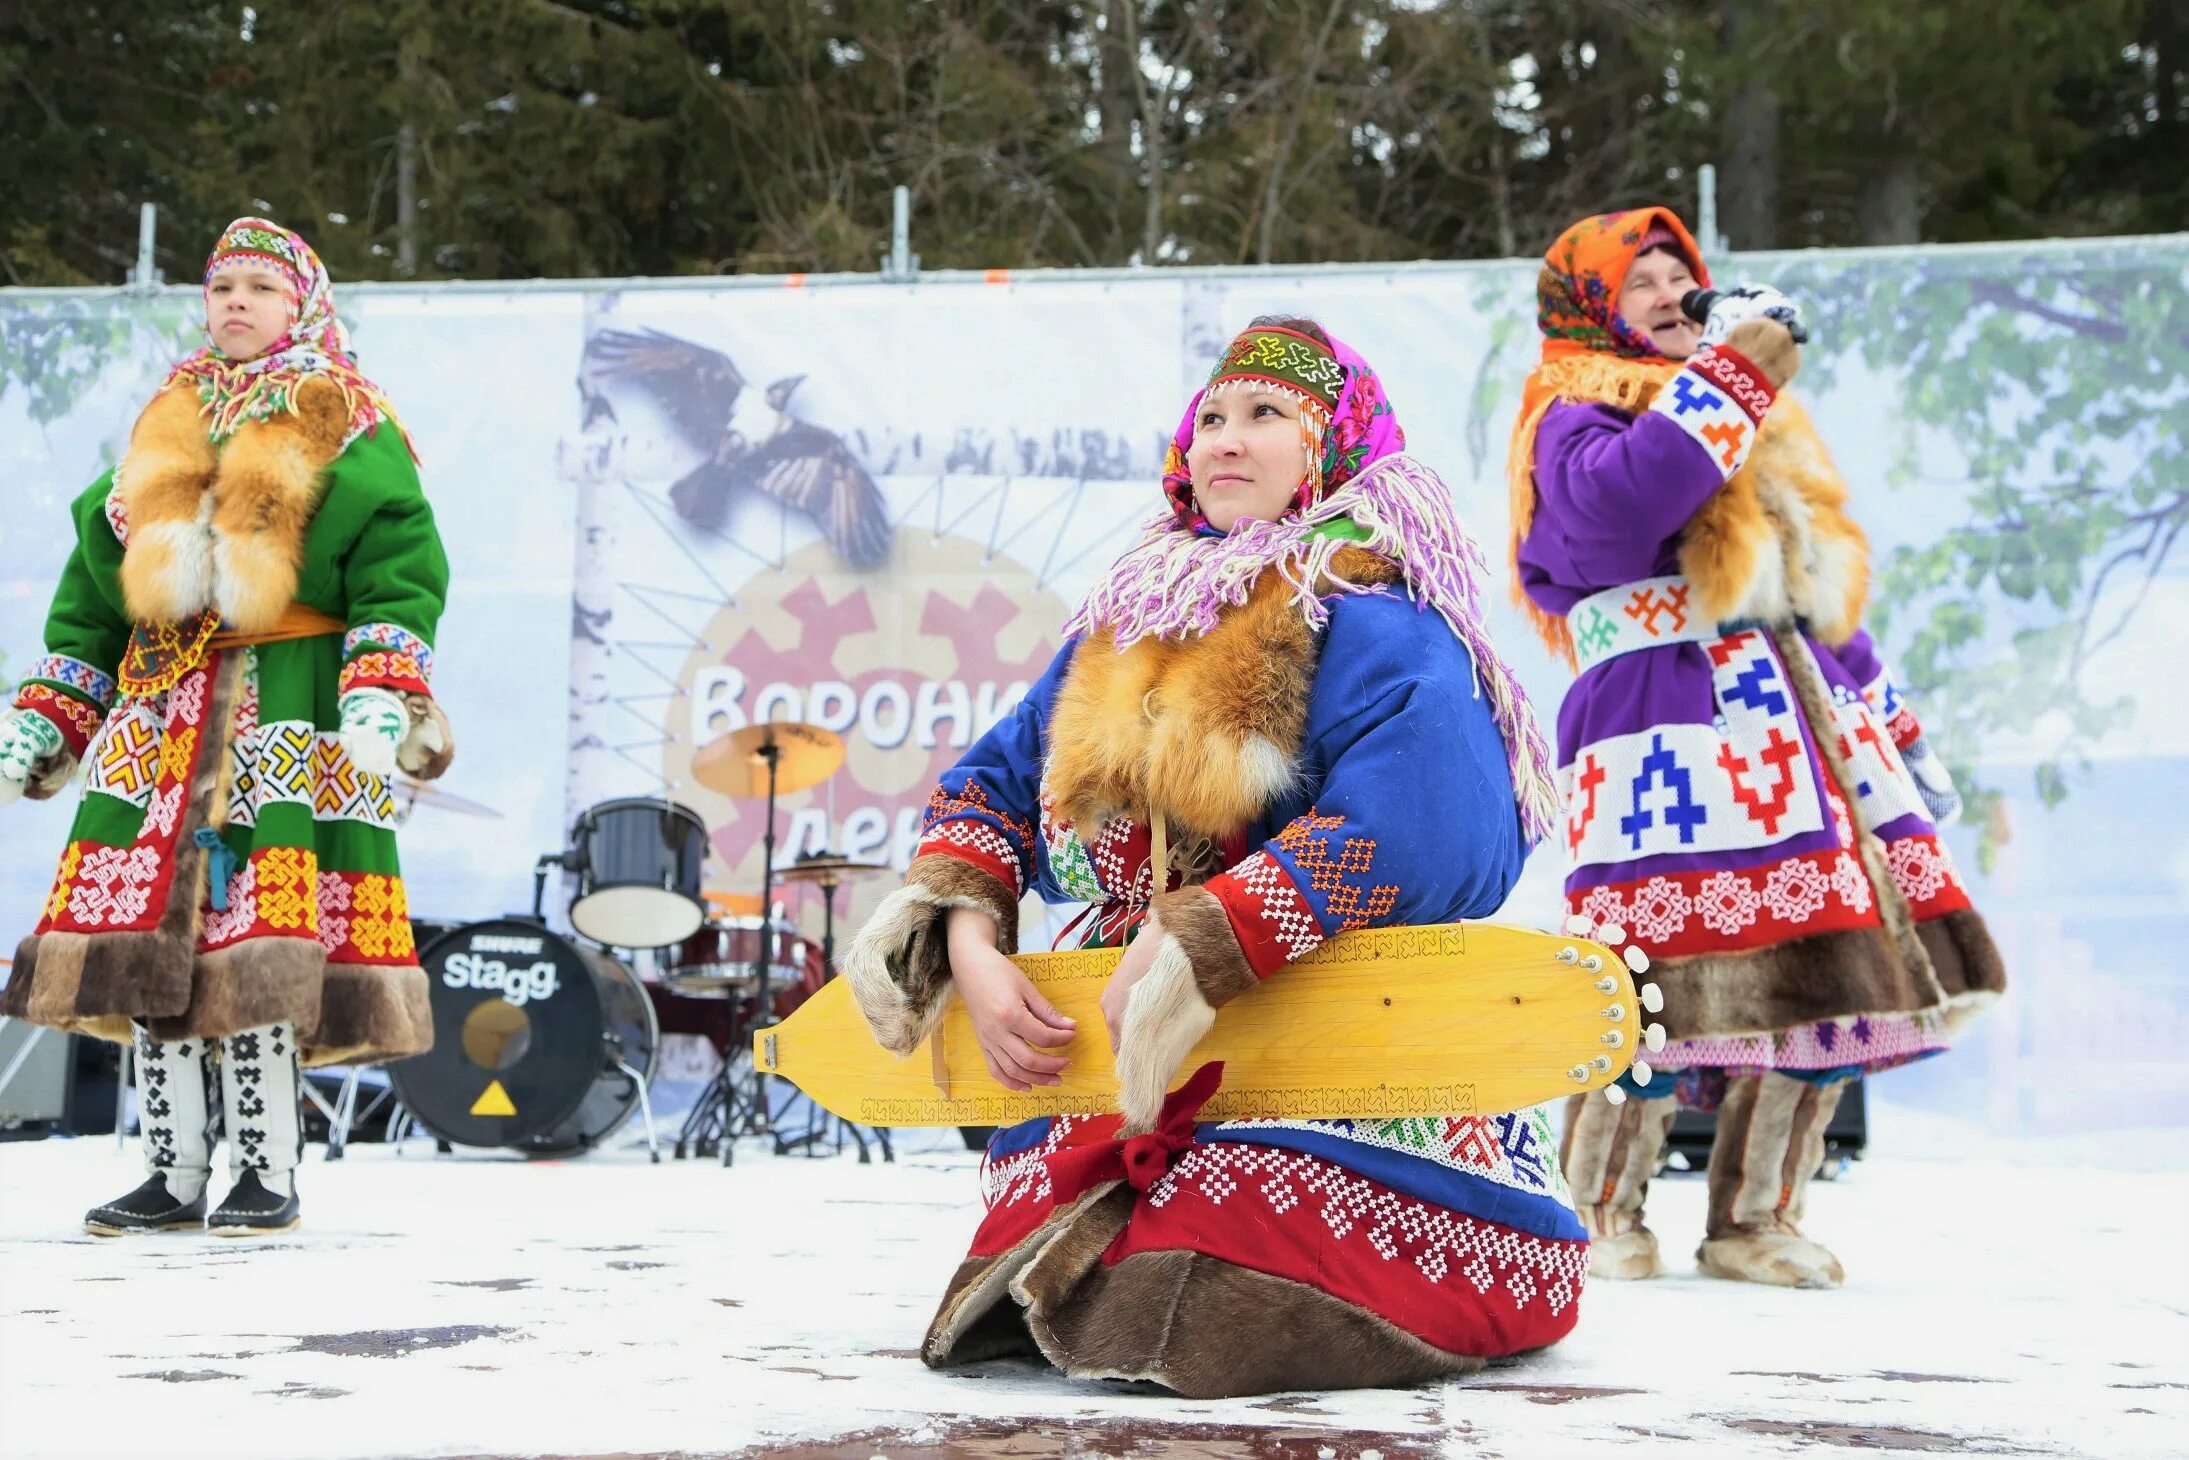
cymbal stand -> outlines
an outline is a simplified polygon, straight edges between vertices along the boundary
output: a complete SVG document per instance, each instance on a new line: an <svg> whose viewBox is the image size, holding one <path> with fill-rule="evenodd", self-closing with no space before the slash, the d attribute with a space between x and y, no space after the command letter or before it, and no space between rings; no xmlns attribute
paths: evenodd
<svg viewBox="0 0 2189 1460"><path fill-rule="evenodd" d="M769 741L751 751L767 765L766 818L763 831L763 886L761 902L761 944L752 1017L741 1026L732 1011L729 1042L722 1069L700 1095L672 1147L680 1159L688 1149L703 1157L714 1142L719 1141L721 1164L732 1165L735 1140L741 1135L769 1133L773 1128L768 1103L768 1076L748 1069L750 1080L740 1079L737 1057L749 1047L753 1031L776 1023L769 1001L769 974L778 950L771 905L774 875L775 825L780 746Z"/></svg>

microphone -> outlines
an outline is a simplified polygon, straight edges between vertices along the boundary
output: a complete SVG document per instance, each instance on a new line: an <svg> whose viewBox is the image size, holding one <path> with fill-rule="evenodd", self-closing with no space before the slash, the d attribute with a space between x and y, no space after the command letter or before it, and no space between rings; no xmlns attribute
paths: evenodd
<svg viewBox="0 0 2189 1460"><path fill-rule="evenodd" d="M1712 308L1721 299L1726 297L1727 291L1698 287L1687 292L1680 301L1681 313L1698 324L1706 324ZM1806 344L1809 338L1807 329L1797 317L1787 322L1791 337L1796 344ZM1741 291L1729 291L1738 296Z"/></svg>

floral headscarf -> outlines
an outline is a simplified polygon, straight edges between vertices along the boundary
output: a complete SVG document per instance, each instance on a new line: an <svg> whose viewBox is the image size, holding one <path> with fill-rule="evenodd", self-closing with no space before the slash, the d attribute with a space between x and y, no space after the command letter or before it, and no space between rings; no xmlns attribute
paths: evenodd
<svg viewBox="0 0 2189 1460"><path fill-rule="evenodd" d="M1702 288L1711 283L1700 249L1687 228L1671 210L1655 206L1587 218L1566 229L1547 251L1538 282L1538 318L1544 362L1584 352L1610 354L1625 358L1664 358L1651 339L1619 316L1617 301L1629 269L1646 246L1653 246L1668 231Z"/></svg>
<svg viewBox="0 0 2189 1460"><path fill-rule="evenodd" d="M196 384L212 440L224 440L244 422L294 412L296 390L308 377L323 377L342 390L350 418L349 441L376 428L382 420L395 421L393 410L377 386L361 373L333 301L331 281L317 254L299 234L264 219L245 217L228 225L206 263L205 284L208 290L218 272L239 267L267 268L288 286L289 327L264 352L247 360L233 361L210 343L175 366L162 383L162 389L186 381Z"/></svg>
<svg viewBox="0 0 2189 1460"><path fill-rule="evenodd" d="M1710 287L1709 272L1691 232L1671 210L1656 206L1586 218L1566 229L1547 251L1538 282L1538 324L1542 336L1540 360L1527 379L1507 458L1514 601L1551 650L1574 662L1570 636L1563 617L1547 613L1527 598L1520 584L1517 553L1532 525L1535 506L1534 441L1544 414L1558 400L1594 401L1639 410L1678 365L1620 316L1616 305L1628 272L1645 248L1668 240L1682 251L1699 287Z"/></svg>
<svg viewBox="0 0 2189 1460"><path fill-rule="evenodd" d="M1347 545L1358 545L1395 563L1419 607L1437 611L1467 649L1504 739L1523 826L1531 840L1541 840L1555 823L1556 794L1548 750L1522 686L1489 642L1479 586L1488 574L1481 548L1457 516L1450 488L1425 464L1404 452L1405 436L1374 370L1350 347L1285 328L1254 326L1223 352L1207 384L1191 398L1168 450L1162 482L1167 507L1144 525L1142 539L1113 565L1065 625L1068 636L1107 635L1120 650L1145 637L1180 639L1212 631L1225 611L1243 604L1265 572L1274 570L1292 587L1294 602L1311 628L1324 626L1330 611L1321 594L1382 591L1379 587L1352 585L1332 571L1333 558ZM1284 515L1276 521L1244 519L1219 535L1195 504L1185 458L1203 400L1244 381L1278 391L1299 402L1308 470Z"/></svg>
<svg viewBox="0 0 2189 1460"><path fill-rule="evenodd" d="M1187 460L1201 406L1210 397L1247 383L1282 395L1298 404L1308 470L1293 498L1290 511L1302 512L1351 480L1369 463L1404 450L1405 438L1373 369L1349 347L1281 326L1253 326L1237 337L1220 357L1206 385L1190 401L1167 451L1162 487L1181 523L1192 529L1207 524L1194 502Z"/></svg>

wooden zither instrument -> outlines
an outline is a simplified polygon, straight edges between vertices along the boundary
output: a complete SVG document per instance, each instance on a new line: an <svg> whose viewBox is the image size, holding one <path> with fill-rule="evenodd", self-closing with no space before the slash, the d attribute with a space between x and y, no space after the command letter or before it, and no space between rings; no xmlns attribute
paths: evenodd
<svg viewBox="0 0 2189 1460"><path fill-rule="evenodd" d="M1632 1066L1638 1084L1651 1077L1644 1054L1663 1048L1664 1029L1642 1017L1663 1007L1655 984L1635 984L1649 960L1619 929L1574 918L1565 936L1483 922L1363 930L1339 935L1218 1011L1212 1028L1179 1068L1180 1082L1207 1060L1224 1061L1223 1086L1202 1110L1204 1120L1263 1117L1322 1119L1501 1113L1610 1085ZM875 1043L843 979L832 980L780 1025L755 1032L755 1069L788 1079L829 1113L868 1126L1005 1125L1037 1116L1116 1111L1119 1091L1099 1000L1122 949L1019 955L1013 960L1059 1011L1078 1021L1059 1084L1018 1093L998 1085L987 1071L966 1008L953 997L934 1033L909 1055L895 1056Z"/></svg>

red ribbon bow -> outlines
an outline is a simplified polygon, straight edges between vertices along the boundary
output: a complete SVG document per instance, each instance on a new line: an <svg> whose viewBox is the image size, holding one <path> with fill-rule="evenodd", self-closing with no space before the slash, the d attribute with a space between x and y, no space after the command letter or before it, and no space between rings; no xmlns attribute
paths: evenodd
<svg viewBox="0 0 2189 1460"><path fill-rule="evenodd" d="M1165 1097L1156 1129L1151 1132L1063 1151L1047 1158L1056 1203L1070 1202L1096 1184L1123 1179L1137 1190L1145 1192L1167 1173L1176 1157L1192 1145L1197 1113L1219 1087L1224 1066L1220 1060L1203 1064L1185 1085Z"/></svg>

